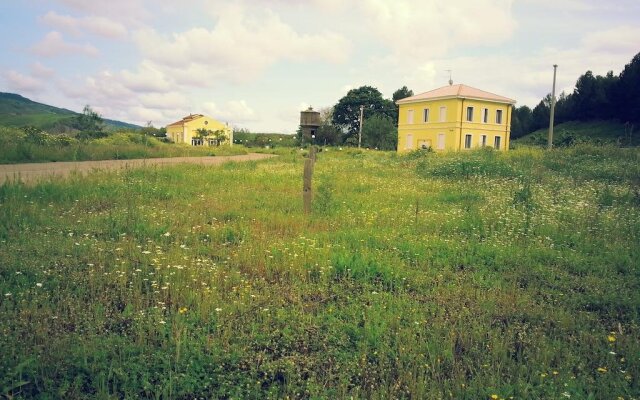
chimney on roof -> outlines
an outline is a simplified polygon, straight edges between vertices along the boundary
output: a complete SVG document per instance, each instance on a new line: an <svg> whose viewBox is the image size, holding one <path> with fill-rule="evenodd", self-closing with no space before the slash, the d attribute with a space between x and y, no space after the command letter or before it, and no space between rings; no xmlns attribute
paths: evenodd
<svg viewBox="0 0 640 400"><path fill-rule="evenodd" d="M447 70L445 71L449 72L449 80L448 82L451 87L453 85L452 74L452 70Z"/></svg>

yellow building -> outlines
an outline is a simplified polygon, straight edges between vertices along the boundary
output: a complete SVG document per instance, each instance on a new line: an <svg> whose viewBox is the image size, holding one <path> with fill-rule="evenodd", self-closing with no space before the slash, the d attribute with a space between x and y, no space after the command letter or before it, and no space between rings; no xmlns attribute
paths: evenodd
<svg viewBox="0 0 640 400"><path fill-rule="evenodd" d="M509 144L511 113L514 100L464 85L459 84L446 86L427 92L399 100L395 103L399 106L398 143L398 152L405 152L423 148L431 148L435 150L463 150L486 146L501 150L508 150Z"/></svg>
<svg viewBox="0 0 640 400"><path fill-rule="evenodd" d="M193 146L216 146L222 144L233 145L233 131L226 125L210 117L200 114L191 114L176 122L166 126L166 136L175 143L189 144Z"/></svg>

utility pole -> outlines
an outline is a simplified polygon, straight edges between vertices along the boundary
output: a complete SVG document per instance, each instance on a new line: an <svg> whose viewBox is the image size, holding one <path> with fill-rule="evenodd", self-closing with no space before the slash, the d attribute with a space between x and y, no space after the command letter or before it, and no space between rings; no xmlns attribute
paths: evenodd
<svg viewBox="0 0 640 400"><path fill-rule="evenodd" d="M550 119L548 137L548 149L552 149L553 145L553 132L554 120L555 98L556 76L557 64L554 64L553 84L551 101L550 110Z"/></svg>
<svg viewBox="0 0 640 400"><path fill-rule="evenodd" d="M361 148L362 131L363 121L363 111L364 107L362 104L360 107L360 118L359 125L358 144L358 148Z"/></svg>

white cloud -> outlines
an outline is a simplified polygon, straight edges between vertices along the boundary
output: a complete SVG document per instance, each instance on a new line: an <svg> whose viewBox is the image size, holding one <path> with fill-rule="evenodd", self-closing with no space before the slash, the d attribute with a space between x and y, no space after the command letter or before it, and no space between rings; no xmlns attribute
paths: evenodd
<svg viewBox="0 0 640 400"><path fill-rule="evenodd" d="M458 46L493 45L507 40L514 31L516 24L511 14L512 0L461 0L444 4L439 0L424 0L417 3L411 0L398 0L391 2L384 0L364 0L358 3L367 23L368 30L378 37L396 56L402 59L420 62L445 55L448 50Z"/></svg>
<svg viewBox="0 0 640 400"><path fill-rule="evenodd" d="M166 2L170 0L156 0L147 6L143 0L120 0L98 1L76 0L56 0L60 3L72 10L90 15L93 15L119 21L127 25L139 25L141 21L149 18L152 13L148 10L153 10L160 3Z"/></svg>
<svg viewBox="0 0 640 400"><path fill-rule="evenodd" d="M206 102L201 106L205 114L208 114L222 122L226 122L235 124L255 121L258 119L255 111L247 104L245 100L234 100L226 102L223 107L218 107L216 103L212 102Z"/></svg>
<svg viewBox="0 0 640 400"><path fill-rule="evenodd" d="M10 89L19 93L30 92L38 92L44 89L44 85L43 82L31 76L25 75L21 73L14 70L10 70L3 74L4 79L7 85Z"/></svg>
<svg viewBox="0 0 640 400"><path fill-rule="evenodd" d="M54 70L50 68L45 66L39 62L37 62L31 65L31 72L32 76L39 78L47 78L47 79L52 77L56 74Z"/></svg>
<svg viewBox="0 0 640 400"><path fill-rule="evenodd" d="M234 82L246 82L256 79L267 69L279 61L284 60L299 62L322 61L333 63L344 62L350 52L349 42L343 37L335 33L327 32L316 34L301 34L282 21L278 15L267 9L255 7L251 12L242 4L221 4L215 9L216 23L212 29L198 27L168 36L151 29L138 30L133 37L144 56L169 72L180 83L194 85L214 85L216 80L230 80Z"/></svg>
<svg viewBox="0 0 640 400"><path fill-rule="evenodd" d="M38 43L31 48L31 51L37 55L45 57L52 57L68 55L76 55L97 56L99 52L96 48L89 44L82 45L66 42L63 37L62 34L56 31L51 31Z"/></svg>
<svg viewBox="0 0 640 400"><path fill-rule="evenodd" d="M121 71L119 78L123 85L132 91L145 93L154 92L165 92L171 89L170 79L151 62L145 60L141 63L136 72L133 72L126 70Z"/></svg>
<svg viewBox="0 0 640 400"><path fill-rule="evenodd" d="M590 32L585 35L582 42L585 49L591 52L621 54L628 55L638 51L638 38L640 38L640 27L625 26L623 25L607 30Z"/></svg>
<svg viewBox="0 0 640 400"><path fill-rule="evenodd" d="M66 15L61 15L49 10L49 12L41 17L42 22L54 28L76 36L80 35L84 32L88 32L102 37L113 38L121 38L127 36L127 29L120 23L105 17L95 16L91 16L78 18Z"/></svg>

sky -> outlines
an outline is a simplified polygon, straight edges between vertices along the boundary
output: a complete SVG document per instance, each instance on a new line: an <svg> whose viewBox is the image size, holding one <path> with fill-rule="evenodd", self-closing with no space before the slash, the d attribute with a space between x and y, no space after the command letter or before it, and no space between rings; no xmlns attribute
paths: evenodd
<svg viewBox="0 0 640 400"><path fill-rule="evenodd" d="M572 92L577 78L588 70L603 75L612 70L617 75L640 49L640 0L191 0L0 0L0 91L20 94L38 102L79 111L87 104L107 118L143 125L150 122L158 128L192 113L203 113L235 127L258 132L294 133L299 125L299 112L312 105L316 110L332 106L351 89L366 85L375 87L387 98L404 85L417 94L447 85L450 70L454 83L461 83L517 100L517 105L535 106L551 90L554 64L558 64L557 91Z"/></svg>

